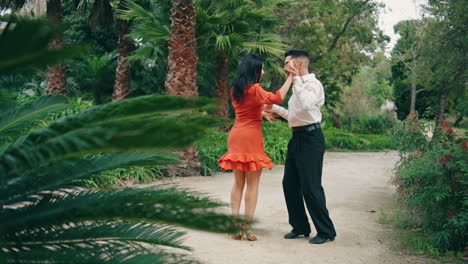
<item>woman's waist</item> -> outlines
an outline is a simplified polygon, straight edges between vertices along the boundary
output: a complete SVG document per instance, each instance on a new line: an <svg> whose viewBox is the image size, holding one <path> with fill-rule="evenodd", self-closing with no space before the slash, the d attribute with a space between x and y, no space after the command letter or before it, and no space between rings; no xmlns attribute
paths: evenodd
<svg viewBox="0 0 468 264"><path fill-rule="evenodd" d="M261 118L259 119L236 119L236 120L233 127L241 127L239 126L246 127L256 127L261 128L262 123L262 119Z"/></svg>

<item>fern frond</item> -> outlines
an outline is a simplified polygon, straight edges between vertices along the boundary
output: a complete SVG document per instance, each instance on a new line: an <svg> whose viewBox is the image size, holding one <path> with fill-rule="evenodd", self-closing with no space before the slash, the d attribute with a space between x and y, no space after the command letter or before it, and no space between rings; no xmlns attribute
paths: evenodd
<svg viewBox="0 0 468 264"><path fill-rule="evenodd" d="M0 216L0 233L5 234L19 231L24 228L32 229L53 224L76 221L98 221L102 219L112 219L126 221L133 221L137 220L156 223L171 224L192 228L216 232L232 232L239 229L230 223L242 221L215 211L214 209L224 205L223 203L215 202L196 193L165 185L142 188L128 188L120 190L99 190L95 191L78 189L56 191L52 192L43 192L33 196L21 203L11 204L6 204L5 209Z"/></svg>
<svg viewBox="0 0 468 264"><path fill-rule="evenodd" d="M118 168L123 168L133 166L137 166L152 165L150 166L161 165L174 164L178 162L178 156L168 153L155 153L111 153L80 159L74 159L47 164L39 168L34 167L18 176L10 178L6 183L0 187L0 199L6 202L28 196L39 191L48 190L59 188L72 184L76 184L76 180L88 178L97 173Z"/></svg>
<svg viewBox="0 0 468 264"><path fill-rule="evenodd" d="M181 237L186 233L163 225L134 222L70 222L59 225L43 226L39 229L29 229L7 235L5 238L9 240L8 247L26 247L39 244L46 246L59 245L67 245L70 247L76 247L80 243L113 241L134 242L142 242L155 245L164 246L189 250L190 248L182 245Z"/></svg>
<svg viewBox="0 0 468 264"><path fill-rule="evenodd" d="M64 96L54 95L50 95L48 96L42 96L26 104L12 108L4 112L0 113L0 138L8 136L15 136L20 134L32 127L37 120L40 120L49 114L59 112L63 110L68 106L65 103L66 99Z"/></svg>
<svg viewBox="0 0 468 264"><path fill-rule="evenodd" d="M49 48L49 42L58 34L64 31L64 27L51 28L45 19L28 19L11 16L6 20L1 18L0 20L7 23L0 33L0 74L4 74L29 70L33 67L40 67L51 64L60 60L80 55L87 51L88 47L68 47L60 49L53 49Z"/></svg>
<svg viewBox="0 0 468 264"><path fill-rule="evenodd" d="M48 127L42 128L30 134L20 142L11 145L4 153L0 154L0 179L6 179L20 175L24 172L36 168L40 168L43 164L75 158L84 155L105 152L150 151L188 146L207 128L216 124L212 118L204 115L184 114L186 110L206 108L206 103L212 101L207 99L195 98L186 99L172 96L161 96L154 95L125 100L91 108L74 116L68 117L52 124Z"/></svg>
<svg viewBox="0 0 468 264"><path fill-rule="evenodd" d="M139 243L116 241L96 241L92 242L72 243L71 245L66 243L60 243L49 245L43 245L41 244L18 248L14 247L10 248L2 246L0 256L8 260L4 263L20 264L24 263L37 264L61 264L76 263L80 264L99 263L107 263L112 264L116 263L125 264L161 264L198 263L184 254L166 252L168 251L143 243Z"/></svg>

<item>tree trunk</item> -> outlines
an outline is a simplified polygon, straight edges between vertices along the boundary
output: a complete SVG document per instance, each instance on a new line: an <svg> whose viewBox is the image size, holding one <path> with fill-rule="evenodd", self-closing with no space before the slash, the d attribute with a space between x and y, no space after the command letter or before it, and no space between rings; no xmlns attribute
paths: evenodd
<svg viewBox="0 0 468 264"><path fill-rule="evenodd" d="M227 118L228 117L229 101L228 77L229 75L229 57L224 53L222 52L217 55L217 72L216 91L216 96L218 103L218 108L215 113L216 116Z"/></svg>
<svg viewBox="0 0 468 264"><path fill-rule="evenodd" d="M46 74L47 78L46 93L49 94L60 94L67 95L66 85L65 72L65 67L62 61L56 64L47 68L47 72ZM47 3L47 18L49 19L49 23L51 27L56 27L60 25L62 19L61 0L49 0ZM54 48L56 49L64 47L63 35L60 34L49 44L50 48Z"/></svg>
<svg viewBox="0 0 468 264"><path fill-rule="evenodd" d="M416 111L416 84L414 80L412 80L411 83L411 96L410 113Z"/></svg>
<svg viewBox="0 0 468 264"><path fill-rule="evenodd" d="M130 85L131 77L130 66L127 58L130 54L132 50L132 44L131 40L127 38L127 35L130 31L132 21L118 19L117 24L118 22L118 36L119 40L118 45L118 58L116 70L116 74L113 93L113 101L121 100L127 98L130 92ZM119 4L119 9L125 9L125 0L121 0Z"/></svg>
<svg viewBox="0 0 468 264"><path fill-rule="evenodd" d="M341 123L340 116L338 114L334 113L332 114L333 126L335 128L336 128L340 129L341 127Z"/></svg>
<svg viewBox="0 0 468 264"><path fill-rule="evenodd" d="M437 111L436 116L434 131L433 136L433 140L439 136L441 132L440 130L441 128L441 123L444 119L445 112L447 99L448 95L449 89L443 87L440 91L439 99L439 103Z"/></svg>
<svg viewBox="0 0 468 264"><path fill-rule="evenodd" d="M198 91L196 79L197 75L196 68L197 68L198 58L196 51L196 37L195 33L196 15L195 7L192 0L174 0L171 10L171 30L170 34L171 38L169 42L168 71L166 78L165 85L167 93L173 95L194 96L198 96Z"/></svg>
<svg viewBox="0 0 468 264"><path fill-rule="evenodd" d="M196 51L196 37L195 32L196 16L196 12L193 0L173 0L171 11L171 25L170 38L168 50L169 51L168 62L168 71L166 77L165 85L167 93L171 95L194 96L198 96L198 89L196 80L198 57ZM172 176L191 176L200 175L201 171L201 167L200 158L197 150L194 147L185 149L172 151L177 154L185 164L179 165L169 165L165 167L165 174Z"/></svg>
<svg viewBox="0 0 468 264"><path fill-rule="evenodd" d="M440 91L439 99L439 103L438 108L436 115L436 125L440 123L440 121L444 119L445 112L447 99L448 95L448 89L444 88Z"/></svg>

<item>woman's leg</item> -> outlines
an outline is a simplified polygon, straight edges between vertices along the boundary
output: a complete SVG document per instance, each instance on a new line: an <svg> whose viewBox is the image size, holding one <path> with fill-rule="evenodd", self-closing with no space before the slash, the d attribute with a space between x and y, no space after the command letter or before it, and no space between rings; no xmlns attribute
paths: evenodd
<svg viewBox="0 0 468 264"><path fill-rule="evenodd" d="M262 170L251 172L246 172L247 184L247 188L245 196L245 217L248 221L253 219L256 207L258 196L259 183Z"/></svg>
<svg viewBox="0 0 468 264"><path fill-rule="evenodd" d="M246 172L239 170L235 169L234 171L233 169L234 175L234 182L231 193L231 205L232 215L237 217L240 213L240 209L243 192L245 183L246 173Z"/></svg>

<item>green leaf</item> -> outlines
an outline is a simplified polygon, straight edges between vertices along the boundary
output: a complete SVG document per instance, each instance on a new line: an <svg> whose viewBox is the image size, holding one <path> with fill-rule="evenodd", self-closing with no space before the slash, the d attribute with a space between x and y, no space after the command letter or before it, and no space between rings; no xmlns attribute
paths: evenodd
<svg viewBox="0 0 468 264"><path fill-rule="evenodd" d="M18 18L10 15L7 19L0 17L0 23L5 23L5 27L0 34L0 74L6 74L12 72L17 73L21 71L31 70L32 67L43 67L57 62L64 59L80 55L87 51L89 47L79 47L75 46L58 49L49 48L49 43L58 35L64 31L64 27L50 28L45 19L32 19Z"/></svg>
<svg viewBox="0 0 468 264"><path fill-rule="evenodd" d="M54 95L42 96L26 104L13 108L2 113L0 113L0 137L4 137L8 136L17 135L31 127L34 123L34 122L43 118L50 113L56 113L64 110L67 106L65 103L66 99L64 96Z"/></svg>
<svg viewBox="0 0 468 264"><path fill-rule="evenodd" d="M79 159L73 159L46 164L39 168L34 167L29 170L25 171L20 175L9 179L6 183L0 187L0 200L10 201L12 199L19 199L19 197L26 197L32 194L40 191L54 189L73 184L76 185L76 180L87 178L100 172L117 168L123 168L133 166L137 166L152 165L150 166L161 165L174 164L178 162L178 156L168 153L155 153L110 153L102 155Z"/></svg>
<svg viewBox="0 0 468 264"><path fill-rule="evenodd" d="M120 190L102 190L94 191L77 189L43 192L31 197L27 203L6 205L4 213L0 215L0 233L5 234L16 232L24 228L32 229L41 226L74 221L98 221L102 219L116 219L126 221L132 221L137 220L156 223L174 224L191 228L220 232L230 232L238 230L238 226L231 223L243 221L217 212L212 209L217 208L225 204L211 201L206 198L202 198L196 193L179 189L165 185L161 185L144 188L128 188Z"/></svg>

